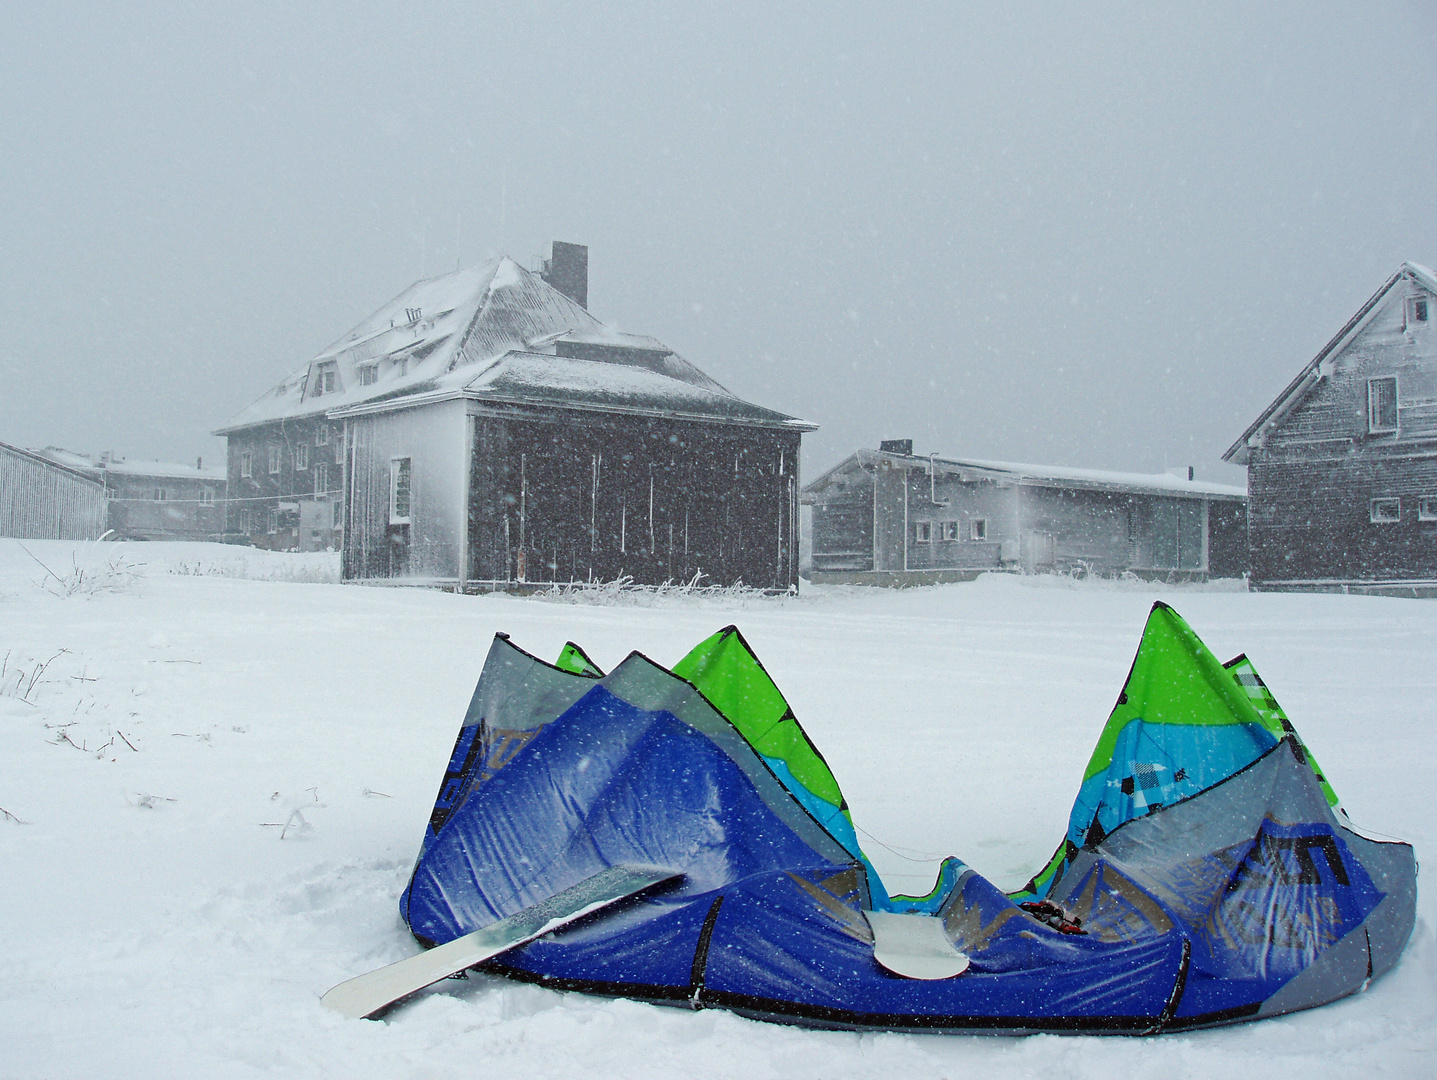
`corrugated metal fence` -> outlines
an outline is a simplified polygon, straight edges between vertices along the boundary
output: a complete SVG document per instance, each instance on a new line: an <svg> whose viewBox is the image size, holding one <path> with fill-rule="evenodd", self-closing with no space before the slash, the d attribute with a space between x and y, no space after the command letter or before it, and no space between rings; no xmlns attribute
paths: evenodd
<svg viewBox="0 0 1437 1080"><path fill-rule="evenodd" d="M0 442L0 537L43 539L95 540L104 531L106 517L106 498L103 484L16 447Z"/></svg>

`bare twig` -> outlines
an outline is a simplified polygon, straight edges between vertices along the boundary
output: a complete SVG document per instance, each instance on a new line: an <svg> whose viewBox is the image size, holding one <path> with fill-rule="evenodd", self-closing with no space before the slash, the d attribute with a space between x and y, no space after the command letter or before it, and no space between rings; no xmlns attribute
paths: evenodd
<svg viewBox="0 0 1437 1080"><path fill-rule="evenodd" d="M3 819L13 821L18 824L24 825L29 823L21 819L3 807L0 807L0 815Z"/></svg>
<svg viewBox="0 0 1437 1080"><path fill-rule="evenodd" d="M137 752L137 750L126 736L116 728L116 732L119 736L132 751Z"/></svg>
<svg viewBox="0 0 1437 1080"><path fill-rule="evenodd" d="M23 544L19 544L22 550L44 569L47 574L63 587L66 583L27 548Z"/></svg>

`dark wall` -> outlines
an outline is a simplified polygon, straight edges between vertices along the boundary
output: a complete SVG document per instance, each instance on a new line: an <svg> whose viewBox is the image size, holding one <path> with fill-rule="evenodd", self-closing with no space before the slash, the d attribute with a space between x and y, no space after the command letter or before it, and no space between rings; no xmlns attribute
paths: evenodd
<svg viewBox="0 0 1437 1080"><path fill-rule="evenodd" d="M1247 510L1245 503L1214 500L1209 503L1208 542L1209 576L1215 578L1240 578L1249 571L1249 562Z"/></svg>
<svg viewBox="0 0 1437 1080"><path fill-rule="evenodd" d="M1253 450L1248 469L1252 519L1249 532L1254 583L1293 580L1379 581L1437 577L1437 523L1418 520L1420 498L1437 494L1437 459L1380 452L1371 448L1347 448L1309 457L1290 451ZM1370 519L1372 498L1399 498L1400 521L1374 524Z"/></svg>
<svg viewBox="0 0 1437 1080"><path fill-rule="evenodd" d="M469 518L470 578L479 580L610 581L626 576L641 584L688 581L702 571L703 583L785 589L797 584L797 434L650 418L630 418L574 412L536 417L476 417Z"/></svg>

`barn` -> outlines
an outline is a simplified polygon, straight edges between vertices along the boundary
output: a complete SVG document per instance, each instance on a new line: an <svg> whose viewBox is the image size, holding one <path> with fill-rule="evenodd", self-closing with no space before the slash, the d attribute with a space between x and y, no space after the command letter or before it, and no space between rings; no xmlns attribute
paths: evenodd
<svg viewBox="0 0 1437 1080"><path fill-rule="evenodd" d="M815 425L742 400L656 339L618 331L587 311L588 253L584 246L558 243L540 271L529 271L508 257L414 284L217 432L229 438L232 529L267 547L305 546L305 506L325 506L310 519L327 523L342 547L344 579L441 585L470 591L554 582L627 580L640 585L691 581L784 590L797 586L798 459L801 434Z"/></svg>
<svg viewBox="0 0 1437 1080"><path fill-rule="evenodd" d="M1437 328L1437 274L1418 264L1406 263L1381 286L1226 452L1223 459L1247 467L1250 502L1249 536L1252 587L1271 590L1357 591L1415 595L1437 595Z"/></svg>
<svg viewBox="0 0 1437 1080"><path fill-rule="evenodd" d="M96 540L105 529L106 505L104 485L75 470L30 451L0 442L0 536L29 539Z"/></svg>
<svg viewBox="0 0 1437 1080"><path fill-rule="evenodd" d="M910 585L969 580L984 572L1055 572L1109 576L1132 574L1145 578L1179 581L1241 576L1245 569L1246 503L1244 489L1165 474L1152 475L913 455L911 439L883 441L878 451L859 450L804 488L802 500L811 510L811 580L818 582Z"/></svg>

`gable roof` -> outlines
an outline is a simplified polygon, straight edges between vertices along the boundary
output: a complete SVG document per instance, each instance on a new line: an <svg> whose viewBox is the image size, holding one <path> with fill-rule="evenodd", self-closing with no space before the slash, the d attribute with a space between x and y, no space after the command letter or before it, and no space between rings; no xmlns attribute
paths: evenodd
<svg viewBox="0 0 1437 1080"><path fill-rule="evenodd" d="M960 459L923 455L908 455L861 449L805 486L804 494L809 497L832 476L856 465L867 465L882 460L923 468L934 467L938 472L994 480L1001 479L1024 486L1148 494L1195 498L1246 499L1246 488L1204 481L1191 481L1165 473L1150 474L1004 462L981 459Z"/></svg>
<svg viewBox="0 0 1437 1080"><path fill-rule="evenodd" d="M508 257L413 284L215 432L222 436L279 419L370 414L460 397L508 403L665 414L811 430L814 425L744 402L655 338L624 333L601 322L582 306ZM332 362L339 386L335 392L320 393L316 372ZM373 366L375 381L361 386L360 369Z"/></svg>
<svg viewBox="0 0 1437 1080"><path fill-rule="evenodd" d="M1414 281L1430 292L1437 294L1437 273L1421 264L1407 262L1371 296L1342 328L1298 374L1278 396L1225 452L1221 459L1239 465L1247 464L1252 440L1303 401L1320 379L1322 362L1341 352L1356 335L1383 299L1399 281L1406 279Z"/></svg>

